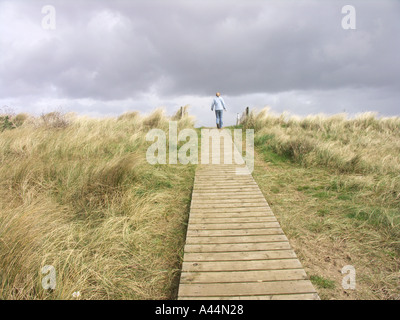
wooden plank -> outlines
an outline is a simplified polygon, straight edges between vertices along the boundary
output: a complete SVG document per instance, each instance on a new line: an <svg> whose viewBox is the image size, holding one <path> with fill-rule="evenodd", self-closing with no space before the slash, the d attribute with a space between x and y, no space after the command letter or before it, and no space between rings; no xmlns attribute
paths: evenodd
<svg viewBox="0 0 400 320"><path fill-rule="evenodd" d="M270 295L254 295L248 296L244 295L240 296L226 296L222 297L218 296L210 296L204 297L200 296L192 297L179 297L179 300L320 300L317 293L307 293L303 294L286 294L280 295L276 294Z"/></svg>
<svg viewBox="0 0 400 320"><path fill-rule="evenodd" d="M220 165L212 164L211 163L207 165L206 164L202 164L202 165L206 165L202 168L200 166L196 172L196 174L207 174L208 172L217 173L223 171L233 171L237 168L245 169L246 167L247 166L239 165L224 165L218 164Z"/></svg>
<svg viewBox="0 0 400 320"><path fill-rule="evenodd" d="M222 195L220 192L220 194L212 192L211 193L205 192L201 192L203 193L193 193L192 196L192 201L195 201L203 199L217 200L222 199L220 200L243 199L256 199L260 197L262 197L265 199L263 194L260 192L224 192Z"/></svg>
<svg viewBox="0 0 400 320"><path fill-rule="evenodd" d="M196 174L202 175L206 175L211 173L214 177L219 173L222 172L226 172L230 173L235 174L236 170L238 169L243 170L247 170L247 171L249 175L251 174L249 170L246 166L241 166L223 167L222 165L218 165L212 164L214 165L209 165L209 167L207 168L199 168L196 172Z"/></svg>
<svg viewBox="0 0 400 320"><path fill-rule="evenodd" d="M240 184L244 182L254 184L258 186L254 179L251 175L240 175L221 176L219 173L215 178L209 177L203 177L195 176L194 180L196 184L205 184L205 185L218 183L216 184Z"/></svg>
<svg viewBox="0 0 400 320"><path fill-rule="evenodd" d="M219 180L225 179L227 180L238 177L238 178L249 179L253 178L249 171L246 172L242 171L246 169L239 169L237 168L232 170L226 171L221 171L207 172L205 171L201 173L195 175L195 180L196 178L203 179L207 179L207 178L215 180L221 179ZM242 174L238 174L238 170L240 170Z"/></svg>
<svg viewBox="0 0 400 320"><path fill-rule="evenodd" d="M257 243L251 243L229 244L186 244L184 248L185 253L188 252L245 252L252 251L275 250L283 250L292 249L288 241L283 241L281 242Z"/></svg>
<svg viewBox="0 0 400 320"><path fill-rule="evenodd" d="M200 192L197 191L195 187L193 187L193 193L191 194L195 195L198 193L202 194L207 193L209 193L213 195L223 196L223 195L235 193L234 192L241 188L243 189L238 191L240 194L246 194L250 195L254 194L258 195L262 194L261 190L253 187L250 187L250 190L246 190L246 187L241 186L243 187L239 187L231 188L232 189L237 189L235 190L226 190L222 193L220 192L216 192L213 190L209 191L207 190L203 190ZM210 189L212 186L213 185L210 185ZM219 190L218 188L214 188L214 189L218 189Z"/></svg>
<svg viewBox="0 0 400 320"><path fill-rule="evenodd" d="M256 217L256 219L253 217L225 217L227 218L221 217L212 217L206 218L204 217L200 218L196 218L192 216L189 219L189 228L193 223L193 225L202 224L222 224L224 225L229 223L234 225L242 223L244 224L249 223L255 223L259 224L267 222L277 222L276 218L272 216L263 216Z"/></svg>
<svg viewBox="0 0 400 320"><path fill-rule="evenodd" d="M249 189L250 190L259 190L259 188L257 184L236 184L226 183L223 185L219 186L215 186L215 185L211 183L209 184L199 185L195 184L193 190L197 190L202 189L206 190L211 189L219 190L222 189L226 189L245 190Z"/></svg>
<svg viewBox="0 0 400 320"><path fill-rule="evenodd" d="M257 282L259 283L269 281L278 281L299 280L303 280L308 279L304 269L289 269L285 270L268 270L246 271L224 272L182 272L180 282L185 284L194 283L225 283L248 282Z"/></svg>
<svg viewBox="0 0 400 320"><path fill-rule="evenodd" d="M264 217L271 218L275 218L275 217L272 213L264 212L232 212L226 211L228 212L200 212L192 213L190 214L190 218L200 219L217 218L221 218L225 219L232 218L266 218Z"/></svg>
<svg viewBox="0 0 400 320"><path fill-rule="evenodd" d="M253 251L243 252L217 252L197 253L185 252L185 262L211 261L234 261L243 260L241 261L250 260L260 260L281 259L285 259L296 258L296 253L292 250L288 249L288 250Z"/></svg>
<svg viewBox="0 0 400 320"><path fill-rule="evenodd" d="M230 187L220 187L211 186L207 187L195 187L193 188L193 192L199 194L205 193L222 194L237 194L246 192L250 192L254 194L258 192L258 193L262 193L261 192L258 188L250 186L246 186L238 187L234 186Z"/></svg>
<svg viewBox="0 0 400 320"><path fill-rule="evenodd" d="M222 283L200 284L182 284L179 289L179 296L195 297L198 296L222 296L220 297L229 296L252 295L285 294L310 293L314 293L315 291L309 280L298 280L296 281L283 281L256 283Z"/></svg>
<svg viewBox="0 0 400 320"><path fill-rule="evenodd" d="M278 222L268 222L246 223L237 223L213 224L207 223L199 224L201 223L196 223L191 220L188 227L188 231L199 230L234 230L239 229L237 230L259 229L280 228L280 226ZM227 220L231 222L231 219Z"/></svg>
<svg viewBox="0 0 400 320"><path fill-rule="evenodd" d="M228 210L231 212L246 212L250 211L259 212L268 212L272 213L272 210L265 204L257 204L257 206L247 207L249 208L235 207L209 208L209 210L215 210L212 212L218 212L218 210ZM208 208L193 208L194 211L199 211L206 212Z"/></svg>
<svg viewBox="0 0 400 320"><path fill-rule="evenodd" d="M246 181L245 183L239 182L209 182L211 181L205 182L195 182L195 185L196 189L203 188L213 188L217 187L226 188L230 188L239 187L237 188L251 187L258 188L258 186L254 181Z"/></svg>
<svg viewBox="0 0 400 320"><path fill-rule="evenodd" d="M210 218L247 218L254 217L255 221L259 218L265 218L263 217L271 218L275 218L272 211L268 211L264 209L260 210L259 208L254 208L250 211L251 210L240 210L244 208L230 209L223 208L215 209L209 209L200 208L195 208L190 211L195 211L190 213L190 218L201 218L205 219Z"/></svg>
<svg viewBox="0 0 400 320"><path fill-rule="evenodd" d="M254 178L250 175L239 175L236 173L229 175L222 175L217 173L216 176L195 176L194 181L197 183L202 183L206 184L206 183L210 184L215 183L235 183L250 182L255 183L255 182Z"/></svg>
<svg viewBox="0 0 400 320"><path fill-rule="evenodd" d="M218 204L216 203L212 204L208 203L204 203L199 201L196 202L191 204L191 208L196 209L201 209L206 208L206 209L233 208L237 209L238 208L251 208L255 207L260 208L264 207L267 204L264 202L258 202L260 201L255 202L245 203L241 202L231 203L222 203Z"/></svg>
<svg viewBox="0 0 400 320"><path fill-rule="evenodd" d="M183 261L182 268L182 272L189 272L212 271L239 271L262 270L272 270L295 269L302 268L302 266L298 259L277 259L275 260L261 260L229 261L210 261L188 262Z"/></svg>
<svg viewBox="0 0 400 320"><path fill-rule="evenodd" d="M201 178L195 177L195 182L197 186L197 184L204 185L225 184L240 185L244 185L244 182L249 183L258 187L258 185L255 181L253 177L251 175L245 176L247 175L240 175L236 174L226 178L218 178L214 179L210 177L205 177ZM217 177L221 177L224 175L220 174L216 174L219 176ZM238 178L234 177L237 176Z"/></svg>
<svg viewBox="0 0 400 320"><path fill-rule="evenodd" d="M228 195L234 194L234 192L228 191L223 192L225 193L209 191L204 191L197 193L195 189L193 187L193 190L192 195L195 196L199 195L203 195L206 193L207 193L214 196L221 197ZM248 190L243 190L238 193L238 195L244 195L253 196L251 195L258 196L263 195L263 193L259 190L252 188L252 190L246 191Z"/></svg>
<svg viewBox="0 0 400 320"><path fill-rule="evenodd" d="M236 169L216 170L205 170L202 172L196 173L195 178L199 177L203 177L205 178L209 177L214 179L218 177L232 177L236 176L247 177L251 177L249 170L245 171L247 169L241 168L242 169L234 168ZM238 171L236 170L240 170L244 173L239 175L237 173Z"/></svg>
<svg viewBox="0 0 400 320"><path fill-rule="evenodd" d="M222 244L227 243L231 244L240 243L247 243L270 242L276 242L287 241L286 235L273 235L251 236L231 236L217 237L213 236L207 237L194 237L188 236L186 239L186 243L191 244Z"/></svg>
<svg viewBox="0 0 400 320"><path fill-rule="evenodd" d="M203 193L201 194L192 194L192 202L195 201L206 199L206 200L215 201L223 201L242 200L246 200L251 201L255 199L259 199L261 198L265 200L264 196L260 193L261 194L257 194L252 192L250 193L235 193L225 194L227 193L221 194L210 193L208 194Z"/></svg>
<svg viewBox="0 0 400 320"><path fill-rule="evenodd" d="M199 167L197 172L200 174L200 173L209 172L214 172L227 171L234 170L237 168L247 168L246 165L230 164L220 164L216 166L216 165L211 163L209 164L201 164Z"/></svg>
<svg viewBox="0 0 400 320"><path fill-rule="evenodd" d="M235 198L228 198L230 197L225 198L215 199L211 199L208 197L204 197L197 199L193 199L192 201L192 205L205 204L209 205L216 204L232 204L239 205L243 204L245 205L249 204L260 203L265 205L267 203L265 199L260 196L256 198L245 198L241 199Z"/></svg>
<svg viewBox="0 0 400 320"><path fill-rule="evenodd" d="M215 192L213 191L220 193L226 191L238 192L241 191L259 191L259 190L258 186L254 185L255 186L251 185L231 186L227 185L219 187L215 186L214 186L210 184L209 186L194 186L193 191L196 192L202 191L206 191L211 192L209 191Z"/></svg>
<svg viewBox="0 0 400 320"><path fill-rule="evenodd" d="M230 167L232 168L223 168L220 166L219 165L217 169L211 167L207 168L200 168L196 171L195 175L196 177L207 176L212 176L210 177L215 178L222 177L218 175L219 172L226 171L230 172L233 174L230 176L235 176L236 169L238 169L239 168L244 170L245 167L235 166ZM250 172L249 171L249 176L251 176ZM224 176L227 177L229 177L229 175ZM214 174L215 172L216 174L216 175Z"/></svg>
<svg viewBox="0 0 400 320"><path fill-rule="evenodd" d="M272 210L269 208L265 206L258 206L260 207L244 208L193 208L191 211L190 215L197 213L215 213L217 217L219 215L217 214L228 213L243 213L241 212L248 213L268 213L272 215Z"/></svg>
<svg viewBox="0 0 400 320"><path fill-rule="evenodd" d="M204 205L202 204L211 205L247 205L252 206L250 205L256 204L260 206L267 206L268 204L264 197L260 196L256 198L244 198L240 199L233 196L229 196L227 197L221 197L218 199L211 199L208 197L203 197L195 199L192 199L191 205Z"/></svg>
<svg viewBox="0 0 400 320"><path fill-rule="evenodd" d="M282 228L262 228L260 229L242 229L228 230L198 229L191 229L187 231L187 237L205 237L209 238L210 237L242 236L271 235L278 235L283 234Z"/></svg>

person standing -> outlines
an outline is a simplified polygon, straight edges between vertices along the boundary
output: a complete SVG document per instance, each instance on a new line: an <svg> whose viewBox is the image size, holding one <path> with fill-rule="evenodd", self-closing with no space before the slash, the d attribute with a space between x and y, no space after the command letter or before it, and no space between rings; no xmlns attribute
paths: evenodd
<svg viewBox="0 0 400 320"><path fill-rule="evenodd" d="M217 92L215 97L211 106L211 111L213 111L215 107L216 120L217 128L220 129L222 128L223 124L223 119L222 121L223 115L223 110L227 111L226 110L225 103L219 92Z"/></svg>

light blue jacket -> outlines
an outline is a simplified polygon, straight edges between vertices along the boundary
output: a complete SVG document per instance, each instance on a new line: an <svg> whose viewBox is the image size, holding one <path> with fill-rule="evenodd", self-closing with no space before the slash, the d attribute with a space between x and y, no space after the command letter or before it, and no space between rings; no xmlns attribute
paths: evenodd
<svg viewBox="0 0 400 320"><path fill-rule="evenodd" d="M224 101L222 97L215 97L211 106L211 110L212 112L215 106L215 110L223 110L223 108L226 112L226 109Z"/></svg>

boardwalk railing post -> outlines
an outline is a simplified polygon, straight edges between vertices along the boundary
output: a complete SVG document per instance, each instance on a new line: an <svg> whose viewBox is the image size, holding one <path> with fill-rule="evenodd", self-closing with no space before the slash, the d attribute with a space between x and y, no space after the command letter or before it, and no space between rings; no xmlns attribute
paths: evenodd
<svg viewBox="0 0 400 320"><path fill-rule="evenodd" d="M245 110L242 114L239 121L238 121L239 123L237 124L243 124L246 120L250 113L250 108L248 107L247 106Z"/></svg>

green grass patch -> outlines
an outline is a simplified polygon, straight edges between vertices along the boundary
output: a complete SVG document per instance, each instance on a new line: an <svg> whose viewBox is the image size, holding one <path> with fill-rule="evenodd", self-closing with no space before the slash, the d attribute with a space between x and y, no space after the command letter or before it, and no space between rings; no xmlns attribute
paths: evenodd
<svg viewBox="0 0 400 320"><path fill-rule="evenodd" d="M263 145L263 146L260 147L259 152L263 155L264 161L275 165L279 165L280 163L289 161L290 159L282 155L280 155L274 152L271 147Z"/></svg>
<svg viewBox="0 0 400 320"><path fill-rule="evenodd" d="M322 209L318 209L316 213L317 215L321 217L325 217L325 216L329 215L330 211L329 209L325 208L320 208Z"/></svg>
<svg viewBox="0 0 400 320"><path fill-rule="evenodd" d="M311 282L316 286L319 288L328 289L334 289L335 287L335 282L329 279L327 279L321 276L315 275L311 275L310 278Z"/></svg>
<svg viewBox="0 0 400 320"><path fill-rule="evenodd" d="M313 194L314 197L320 199L327 199L331 197L331 194L330 193L326 191L321 191L323 192L318 192Z"/></svg>

